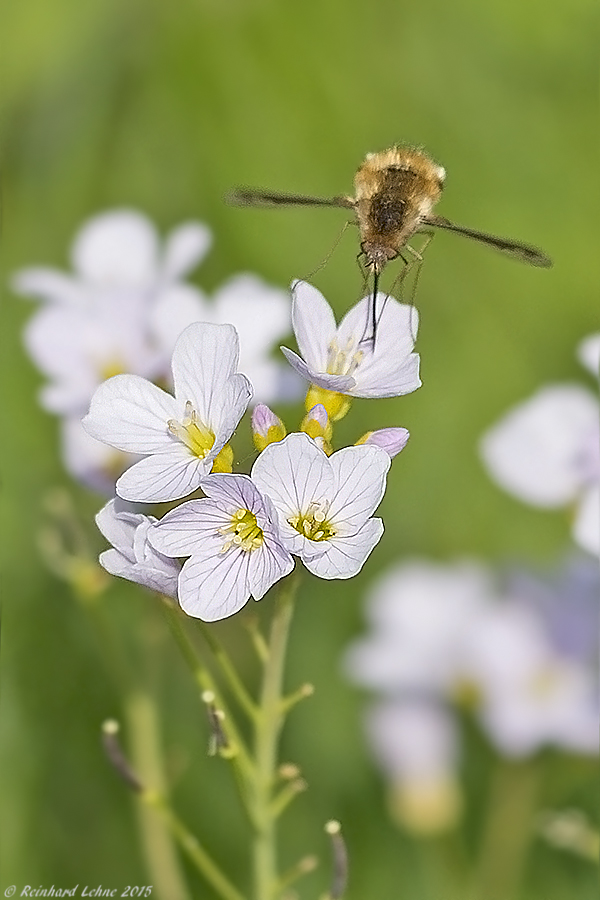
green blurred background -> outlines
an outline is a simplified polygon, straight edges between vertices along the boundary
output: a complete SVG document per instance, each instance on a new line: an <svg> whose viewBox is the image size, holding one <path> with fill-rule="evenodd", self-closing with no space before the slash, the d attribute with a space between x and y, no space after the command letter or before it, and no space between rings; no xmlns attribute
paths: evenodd
<svg viewBox="0 0 600 900"><path fill-rule="evenodd" d="M215 231L215 247L193 280L210 290L233 273L248 269L281 286L316 268L336 240L344 214L334 210L261 211L226 208L221 199L230 187L243 184L322 195L351 191L353 173L365 154L401 141L425 146L449 173L440 213L462 224L538 244L556 261L552 271L529 269L450 234L440 234L429 249L418 291L423 387L410 397L359 403L337 431L338 447L369 428L398 424L411 429L409 446L395 462L382 508L387 532L362 574L350 583L305 582L292 636L289 685L312 680L318 692L290 718L283 754L301 765L310 787L285 821L282 854L288 864L304 852L318 852L325 862L300 887L301 897L317 897L327 884L327 847L321 825L333 815L343 821L351 857L350 899L447 900L455 858L446 845L404 835L387 818L382 780L369 762L359 722L363 699L339 675L341 650L362 628L361 596L374 573L393 560L416 554L445 559L464 554L551 564L568 544L568 523L560 516L522 507L492 485L476 459L479 434L510 406L546 382L584 377L573 356L576 341L597 328L596 7L588 0L406 3L399 0L284 0L4 0L2 11L3 286L13 270L36 262L66 268L69 243L84 218L110 207L133 206L151 215L162 232L188 218L202 219ZM42 379L24 355L19 334L33 307L5 291L3 322L4 589L1 716L3 853L1 885L147 884L131 798L104 759L98 729L106 716L120 716L120 700L93 617L44 566L35 547L46 494L51 487L66 485L88 520L103 501L72 485L58 461L57 421L40 410L34 397ZM156 607L142 591L117 583L101 600L123 650L159 708L174 799L183 816L206 839L225 868L243 881L248 844L225 763L206 757L207 728L193 688ZM520 897L541 900L596 897L596 874L592 865L536 841L529 856ZM575 805L594 812L596 765L547 754L540 762L540 804ZM471 859L482 831L493 753L472 734L465 755L470 810L457 839ZM349 232L315 281L340 313L360 295L355 234ZM252 684L255 674L236 620L220 627ZM213 899L211 891L191 876L192 896Z"/></svg>

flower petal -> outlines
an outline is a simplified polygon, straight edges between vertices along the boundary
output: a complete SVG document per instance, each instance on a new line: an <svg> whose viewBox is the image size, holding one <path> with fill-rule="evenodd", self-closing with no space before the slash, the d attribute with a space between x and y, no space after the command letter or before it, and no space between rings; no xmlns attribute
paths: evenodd
<svg viewBox="0 0 600 900"><path fill-rule="evenodd" d="M294 568L294 562L289 552L285 550L281 543L266 536L261 547L251 552L251 556L248 574L250 591L253 598L258 601L264 596L273 584L290 573Z"/></svg>
<svg viewBox="0 0 600 900"><path fill-rule="evenodd" d="M334 484L333 472L328 458L306 434L294 433L289 435L280 442L268 445L259 456L253 466L251 476L260 491L268 495L284 520L305 510L312 500L322 501L330 497Z"/></svg>
<svg viewBox="0 0 600 900"><path fill-rule="evenodd" d="M52 268L40 267L32 267L18 271L13 277L11 283L12 290L19 295L30 296L60 304L78 306L83 304L87 298L84 287L72 277Z"/></svg>
<svg viewBox="0 0 600 900"><path fill-rule="evenodd" d="M187 222L177 227L167 237L161 269L163 278L170 281L175 281L196 267L210 249L212 242L212 233L206 225L198 222Z"/></svg>
<svg viewBox="0 0 600 900"><path fill-rule="evenodd" d="M233 326L197 322L188 326L179 337L174 350L172 364L175 396L184 402L191 400L203 423L207 424L213 420L212 408L222 394L227 381L236 371L239 355L239 339Z"/></svg>
<svg viewBox="0 0 600 900"><path fill-rule="evenodd" d="M312 371L325 373L327 369L327 362L329 346L335 337L336 325L332 309L321 293L308 283L301 281L295 281L292 285L292 319L293 327L300 353Z"/></svg>
<svg viewBox="0 0 600 900"><path fill-rule="evenodd" d="M391 464L390 455L378 447L365 445L342 448L329 458L335 476L335 491L328 513L328 518L344 535L355 531L362 526L379 504L385 492L386 476Z"/></svg>
<svg viewBox="0 0 600 900"><path fill-rule="evenodd" d="M219 534L220 529L231 523L231 516L212 500L198 499L185 502L169 512L149 530L148 540L155 549L167 556L180 557L201 553L207 539L210 535ZM216 552L220 552L227 541L226 536L219 535L219 545Z"/></svg>
<svg viewBox="0 0 600 900"><path fill-rule="evenodd" d="M133 210L117 210L100 215L88 221L78 233L72 251L73 266L84 279L104 285L113 284L122 287L129 286L142 287L152 282L156 275L158 251L158 238L153 225L147 217Z"/></svg>
<svg viewBox="0 0 600 900"><path fill-rule="evenodd" d="M226 552L221 554L222 538L219 534L207 538L200 552L191 557L184 565L179 580L179 600L182 607L188 615L210 622L227 618L241 609L246 603L250 596L248 573L251 554L233 546Z"/></svg>
<svg viewBox="0 0 600 900"><path fill-rule="evenodd" d="M582 496L577 508L573 529L573 535L578 544L593 555L600 555L600 485L596 484L587 489Z"/></svg>
<svg viewBox="0 0 600 900"><path fill-rule="evenodd" d="M93 396L89 413L83 420L84 427L89 434L121 450L142 454L167 451L177 444L168 430L167 423L170 418L180 419L183 412L183 404L176 401L173 397L142 377L135 375L116 375L99 386Z"/></svg>
<svg viewBox="0 0 600 900"><path fill-rule="evenodd" d="M362 528L354 534L344 537L336 537L327 541L327 551L320 556L309 559L303 559L304 564L309 571L321 578L329 580L350 578L357 574L361 569L369 555L382 536L384 529L382 519L373 518L368 520Z"/></svg>
<svg viewBox="0 0 600 900"><path fill-rule="evenodd" d="M573 500L582 488L588 475L585 470L585 452L592 434L597 431L598 402L590 392L578 386L565 384L543 388L526 401L513 409L484 435L480 449L483 460L495 481L502 487L522 500L541 507L561 506Z"/></svg>
<svg viewBox="0 0 600 900"><path fill-rule="evenodd" d="M308 367L304 361L297 354L285 347L281 346L280 349L292 367L305 379L311 383L328 390L340 393L351 393L356 385L356 381L352 376L344 375L334 375L323 372L316 371Z"/></svg>
<svg viewBox="0 0 600 900"><path fill-rule="evenodd" d="M210 467L206 460L191 456L183 444L176 444L167 452L162 452L147 457L136 463L124 472L116 483L117 494L125 500L137 502L165 502L182 498L187 496L199 487L202 480L210 472Z"/></svg>

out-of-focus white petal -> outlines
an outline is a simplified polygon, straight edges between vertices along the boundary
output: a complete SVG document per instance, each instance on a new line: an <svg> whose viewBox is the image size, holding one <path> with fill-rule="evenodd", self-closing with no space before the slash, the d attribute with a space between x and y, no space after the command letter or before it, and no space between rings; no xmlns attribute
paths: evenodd
<svg viewBox="0 0 600 900"><path fill-rule="evenodd" d="M596 484L585 490L578 504L573 525L573 535L577 543L584 549L596 556L600 555L600 484Z"/></svg>
<svg viewBox="0 0 600 900"><path fill-rule="evenodd" d="M348 534L362 526L379 504L385 492L386 476L391 464L390 456L380 448L364 446L348 447L340 450L329 458L335 477L334 495L327 516L332 520L343 524L343 534Z"/></svg>
<svg viewBox="0 0 600 900"><path fill-rule="evenodd" d="M44 267L32 267L18 271L11 280L11 286L14 292L18 294L60 304L79 306L85 303L87 299L84 287L71 277L57 270Z"/></svg>
<svg viewBox="0 0 600 900"><path fill-rule="evenodd" d="M267 352L273 344L291 331L291 301L287 292L268 284L253 274L244 273L231 278L216 291L213 300L215 321L222 323L230 323L235 327L240 339L242 367L245 358L249 361Z"/></svg>
<svg viewBox="0 0 600 900"><path fill-rule="evenodd" d="M115 491L115 482L119 474L136 461L136 457L114 448L94 438L85 431L79 418L69 417L61 419L61 455L66 469L75 479L101 493L112 496Z"/></svg>
<svg viewBox="0 0 600 900"><path fill-rule="evenodd" d="M148 456L127 469L116 482L116 491L121 498L134 502L165 502L185 497L198 488L202 480L211 470L207 461L191 456L182 444L175 444L171 450Z"/></svg>
<svg viewBox="0 0 600 900"><path fill-rule="evenodd" d="M155 339L169 356L172 354L177 341L182 332L192 323L211 321L211 312L204 293L195 286L178 282L164 286L162 290L149 311L149 321L152 334Z"/></svg>
<svg viewBox="0 0 600 900"><path fill-rule="evenodd" d="M579 493L587 476L585 453L591 434L598 429L598 402L590 392L576 385L557 385L541 389L532 398L516 407L486 433L481 443L481 455L492 477L505 489L524 501L544 507L560 506L572 501Z"/></svg>
<svg viewBox="0 0 600 900"><path fill-rule="evenodd" d="M83 426L90 435L122 450L142 454L167 451L176 444L167 427L168 419L179 419L183 411L183 404L145 379L135 375L116 375L99 386L92 399L89 413L83 420Z"/></svg>
<svg viewBox="0 0 600 900"><path fill-rule="evenodd" d="M458 736L455 718L440 704L415 700L385 701L371 707L367 715L367 734L380 764L389 776L411 780L434 776L453 770L457 763L458 751Z"/></svg>
<svg viewBox="0 0 600 900"><path fill-rule="evenodd" d="M301 281L295 281L292 285L292 317L293 327L300 353L306 362L310 370L323 373L327 371L328 348L336 333L336 324L332 309L320 292L308 283Z"/></svg>
<svg viewBox="0 0 600 900"><path fill-rule="evenodd" d="M320 556L311 558L303 557L303 561L307 569L317 576L327 580L336 579L346 579L355 576L361 569L367 558L382 536L384 529L382 520L377 518L371 518L355 533L347 536L335 537L321 543L327 544L327 550Z"/></svg>
<svg viewBox="0 0 600 900"><path fill-rule="evenodd" d="M587 337L580 342L577 348L577 356L581 364L587 368L594 376L598 377L600 365L600 333L596 333Z"/></svg>
<svg viewBox="0 0 600 900"><path fill-rule="evenodd" d="M154 227L147 217L133 210L119 210L101 214L90 220L79 231L72 248L72 265L84 279L99 285L138 286L145 286L155 280L157 272L158 240Z"/></svg>
<svg viewBox="0 0 600 900"><path fill-rule="evenodd" d="M180 225L170 232L166 241L161 269L163 278L174 281L195 268L208 252L212 244L212 233L206 225L198 222L188 222Z"/></svg>

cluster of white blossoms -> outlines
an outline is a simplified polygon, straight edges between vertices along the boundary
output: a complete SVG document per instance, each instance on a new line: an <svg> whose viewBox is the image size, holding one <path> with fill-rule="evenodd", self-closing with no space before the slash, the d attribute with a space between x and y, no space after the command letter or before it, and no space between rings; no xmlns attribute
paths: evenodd
<svg viewBox="0 0 600 900"><path fill-rule="evenodd" d="M60 416L63 458L68 471L80 481L111 495L117 475L132 461L128 455L94 439L81 428L81 417L86 413L94 391L108 376L130 372L164 385L170 386L170 360L178 335L192 322L232 323L242 340L241 358L243 369L252 380L256 398L266 403L298 395L298 383L290 369L270 357L273 348L291 329L289 297L285 291L274 288L250 273L231 278L209 299L199 288L183 280L206 255L212 240L207 226L193 221L173 229L162 245L153 224L140 212L118 209L90 219L77 234L71 251L73 275L42 267L23 269L12 279L15 292L44 301L26 326L24 340L32 360L49 381L41 390L40 402L45 409Z"/></svg>
<svg viewBox="0 0 600 900"><path fill-rule="evenodd" d="M458 774L459 743L459 711L472 713L498 753L513 758L528 757L547 745L578 754L597 755L600 706L597 679L600 576L596 561L583 556L575 558L548 580L526 573L514 573L503 590L497 587L490 569L470 561L444 565L422 560L396 565L374 583L366 600L371 632L349 649L345 669L354 681L380 693L381 697L368 711L365 727L375 755L392 784L393 809L403 824L420 831L436 830L453 824L461 808Z"/></svg>
<svg viewBox="0 0 600 900"><path fill-rule="evenodd" d="M375 397L406 393L420 387L418 355L413 352L414 317L409 309L392 298L379 297L385 304L386 335L374 346L361 344L365 326L366 300L350 311L337 329L329 305L313 288L298 282L293 287L294 324L300 349L319 371L311 372L305 417L298 432L287 434L281 420L264 404L256 405L252 418L255 445L260 452L248 474L233 473L234 453L230 442L254 394L250 379L240 372L240 338L234 325L197 322L186 326L174 345L170 379L172 394L138 374L115 374L97 387L82 425L88 435L137 460L116 480L118 500L109 502L97 517L98 527L114 547L99 558L106 570L176 598L187 614L212 622L241 610L250 597L260 600L274 583L291 572L297 556L308 570L323 579L345 579L356 575L383 534L383 522L373 515L384 494L391 459L405 446L409 434L404 428L387 428L364 435L355 445L332 452L332 422L349 400L341 388ZM182 501L159 520L128 508L126 504ZM323 391L316 382L333 375L347 380ZM329 341L329 355L320 353L305 336L312 333L319 342ZM319 391L319 402L313 403L312 391Z"/></svg>
<svg viewBox="0 0 600 900"><path fill-rule="evenodd" d="M490 474L500 486L525 502L544 508L566 507L573 510L573 537L582 548L596 555L600 554L600 408L597 394L578 384L557 384L542 388L529 399L512 410L485 434L481 444L482 457ZM578 359L598 379L600 362L600 334L594 334L582 341L578 348Z"/></svg>

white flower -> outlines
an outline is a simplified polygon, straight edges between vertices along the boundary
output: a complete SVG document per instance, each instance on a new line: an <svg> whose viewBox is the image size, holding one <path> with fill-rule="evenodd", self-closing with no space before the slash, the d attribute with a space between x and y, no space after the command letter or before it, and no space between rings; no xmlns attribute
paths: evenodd
<svg viewBox="0 0 600 900"><path fill-rule="evenodd" d="M181 606L189 615L208 621L220 620L233 614L242 608L251 596L259 601L274 583L291 572L294 566L293 560L280 541L277 523L277 514L269 498L262 496L249 477L244 475L210 475L201 485L208 499L187 501L167 514L150 532L149 540L156 549L168 556L190 558L184 563L179 579L178 595Z"/></svg>
<svg viewBox="0 0 600 900"><path fill-rule="evenodd" d="M365 446L344 448L329 457L305 434L294 432L278 443L270 444L260 455L252 468L252 478L262 492L270 496L279 514L282 540L289 550L300 557L309 571L324 579L349 578L357 574L384 531L382 520L370 517L383 497L386 477L391 463L389 455L378 447Z"/></svg>
<svg viewBox="0 0 600 900"><path fill-rule="evenodd" d="M148 531L157 520L151 517L123 509L119 500L112 500L96 515L96 524L103 535L114 547L100 554L99 561L105 570L112 574L137 583L167 596L175 598L177 593L177 582L181 567L180 563L157 552L147 541Z"/></svg>
<svg viewBox="0 0 600 900"><path fill-rule="evenodd" d="M387 700L377 703L368 710L365 723L367 736L375 757L386 774L391 786L389 801L390 811L399 824L418 834L431 835L454 826L461 812L462 800L457 772L458 744L458 729L454 716L442 705L416 699L409 700Z"/></svg>
<svg viewBox="0 0 600 900"><path fill-rule="evenodd" d="M144 291L155 291L176 281L197 265L209 249L212 240L208 227L196 222L185 223L173 230L166 240L164 251L160 250L156 230L148 218L139 212L124 209L109 211L87 221L77 234L72 250L73 277L51 268L35 267L22 270L14 275L13 286L17 292L62 305L87 304L110 289Z"/></svg>
<svg viewBox="0 0 600 900"><path fill-rule="evenodd" d="M484 435L481 445L482 457L492 477L506 490L522 500L533 505L550 508L575 504L574 537L589 552L600 553L600 431L598 402L591 392L577 385L557 385L544 388L510 412Z"/></svg>
<svg viewBox="0 0 600 900"><path fill-rule="evenodd" d="M170 354L178 336L187 325L197 321L233 324L240 338L240 366L251 380L257 400L266 403L279 399L291 399L298 394L296 376L270 356L274 346L291 331L290 299L287 292L273 287L254 275L242 274L230 278L209 301L198 292L183 291L160 298L153 308L151 322L156 339Z"/></svg>
<svg viewBox="0 0 600 900"><path fill-rule="evenodd" d="M490 575L483 568L464 563L448 566L418 562L396 566L376 583L370 595L368 611L373 627L371 634L351 648L347 658L348 671L356 681L399 701L417 697L434 702L459 703L473 709L485 731L502 753L511 756L528 756L547 744L583 753L597 753L598 696L591 661L570 655L554 638L552 623L545 620L542 609L524 598L525 589L501 595L493 589ZM572 590L579 590L575 570ZM566 632L563 617L561 631Z"/></svg>
<svg viewBox="0 0 600 900"><path fill-rule="evenodd" d="M417 311L411 306L402 304L384 294L377 294L377 307L381 310L374 347L364 340L370 298L364 298L348 312L337 328L331 307L319 291L305 282L296 281L293 286L292 322L301 357L285 347L281 348L288 361L299 374L311 383L327 390L356 397L373 398L390 397L409 393L420 387L419 368L419 355L413 352L418 322Z"/></svg>
<svg viewBox="0 0 600 900"><path fill-rule="evenodd" d="M236 373L239 351L237 334L232 326L197 323L188 327L177 341L172 362L175 398L137 375L116 375L100 386L92 399L90 411L82 422L89 434L123 451L142 454L147 457L126 471L116 483L117 493L126 500L155 502L178 499L194 491L211 471L215 459L230 439L251 398L252 390L246 376Z"/></svg>
<svg viewBox="0 0 600 900"><path fill-rule="evenodd" d="M586 368L598 379L600 364L600 333L594 333L581 341L577 348L577 357L581 364Z"/></svg>
<svg viewBox="0 0 600 900"><path fill-rule="evenodd" d="M210 235L205 226L195 223L184 224L170 233L162 253L154 226L144 215L123 209L98 216L84 225L73 244L74 276L43 268L26 269L16 274L13 283L15 290L47 301L47 305L36 313L25 328L24 339L29 353L38 368L52 380L41 392L41 404L50 411L68 415L84 414L96 386L111 375L126 371L154 379L164 376L171 355L158 345L150 326L150 311L154 303L176 301L182 294L199 296L198 290L178 280L199 261L209 247Z"/></svg>

